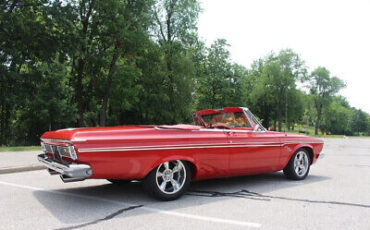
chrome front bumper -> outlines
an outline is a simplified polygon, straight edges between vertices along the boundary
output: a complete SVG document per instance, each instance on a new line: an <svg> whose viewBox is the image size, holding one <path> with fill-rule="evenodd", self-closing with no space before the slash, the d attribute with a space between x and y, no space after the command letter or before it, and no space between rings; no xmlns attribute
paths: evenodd
<svg viewBox="0 0 370 230"><path fill-rule="evenodd" d="M45 154L42 154L38 155L38 160L46 166L49 170L50 174L54 175L55 174L59 174L64 182L80 181L86 179L92 175L92 171L90 166L85 164L73 164L65 165L52 160Z"/></svg>
<svg viewBox="0 0 370 230"><path fill-rule="evenodd" d="M321 152L318 157L318 159L323 159L325 157L325 153L323 152Z"/></svg>

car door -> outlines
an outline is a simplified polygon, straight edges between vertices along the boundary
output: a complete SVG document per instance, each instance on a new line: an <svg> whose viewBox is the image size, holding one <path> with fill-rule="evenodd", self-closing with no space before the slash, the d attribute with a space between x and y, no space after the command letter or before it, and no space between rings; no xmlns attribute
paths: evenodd
<svg viewBox="0 0 370 230"><path fill-rule="evenodd" d="M220 129L201 129L192 132L191 138L189 140L195 148L190 150L196 153L197 169L197 175L196 179L203 179L225 177L229 176L229 149L228 134L224 130Z"/></svg>
<svg viewBox="0 0 370 230"><path fill-rule="evenodd" d="M228 135L231 148L230 149L229 163L230 173L233 175L238 175L259 173L276 171L279 167L279 162L281 147L280 137L272 132L266 131L253 131L233 130L229 130Z"/></svg>

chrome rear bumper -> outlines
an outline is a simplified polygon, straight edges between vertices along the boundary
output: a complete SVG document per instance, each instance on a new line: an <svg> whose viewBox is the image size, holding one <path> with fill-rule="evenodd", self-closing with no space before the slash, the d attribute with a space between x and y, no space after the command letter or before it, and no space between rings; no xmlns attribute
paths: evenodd
<svg viewBox="0 0 370 230"><path fill-rule="evenodd" d="M68 182L79 181L86 179L92 175L92 171L90 166L85 164L73 164L65 165L52 160L45 154L42 154L38 155L38 160L42 163L49 169L49 173L53 175L58 174L62 177L61 178L64 182Z"/></svg>
<svg viewBox="0 0 370 230"><path fill-rule="evenodd" d="M323 159L325 157L325 153L323 152L321 152L318 157L318 159Z"/></svg>

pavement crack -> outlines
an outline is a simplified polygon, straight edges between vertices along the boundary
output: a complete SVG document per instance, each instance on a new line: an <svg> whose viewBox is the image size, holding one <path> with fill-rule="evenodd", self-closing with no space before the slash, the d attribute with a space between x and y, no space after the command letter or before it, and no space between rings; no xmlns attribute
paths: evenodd
<svg viewBox="0 0 370 230"><path fill-rule="evenodd" d="M106 216L103 218L95 220L81 224L67 227L55 229L56 230L68 230L80 228L85 227L87 226L96 224L100 222L105 221L112 219L117 216L125 212L138 208L143 207L143 205L134 205L136 206L132 206L125 208L119 210Z"/></svg>
<svg viewBox="0 0 370 230"><path fill-rule="evenodd" d="M370 208L369 204L354 203L350 202L332 201L319 200L315 200L296 198L286 197L280 196L266 195L254 192L252 192L244 189L236 192L229 192L207 191L202 191L196 190L190 191L186 194L189 195L193 196L214 197L232 197L249 199L258 200L269 201L273 199L302 202L310 203L323 204L329 204L349 206L365 208Z"/></svg>
<svg viewBox="0 0 370 230"><path fill-rule="evenodd" d="M267 198L255 193L250 192L246 190L243 190L235 192L225 192L209 191L205 191L193 190L195 191L190 191L187 193L185 194L194 196L213 197L232 197L249 199L256 200L270 201L272 199Z"/></svg>

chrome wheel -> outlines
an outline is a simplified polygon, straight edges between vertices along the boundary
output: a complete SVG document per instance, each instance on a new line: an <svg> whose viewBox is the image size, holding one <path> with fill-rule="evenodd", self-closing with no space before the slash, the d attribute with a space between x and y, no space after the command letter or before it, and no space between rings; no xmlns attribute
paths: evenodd
<svg viewBox="0 0 370 230"><path fill-rule="evenodd" d="M306 173L308 169L309 165L309 160L307 155L305 151L299 151L296 155L294 159L294 169L295 173L299 176L304 176Z"/></svg>
<svg viewBox="0 0 370 230"><path fill-rule="evenodd" d="M159 189L164 193L168 194L172 194L176 193L181 190L185 183L186 179L186 172L184 164L179 160L174 161L166 162L162 164L157 168L155 177L156 179L156 183Z"/></svg>

